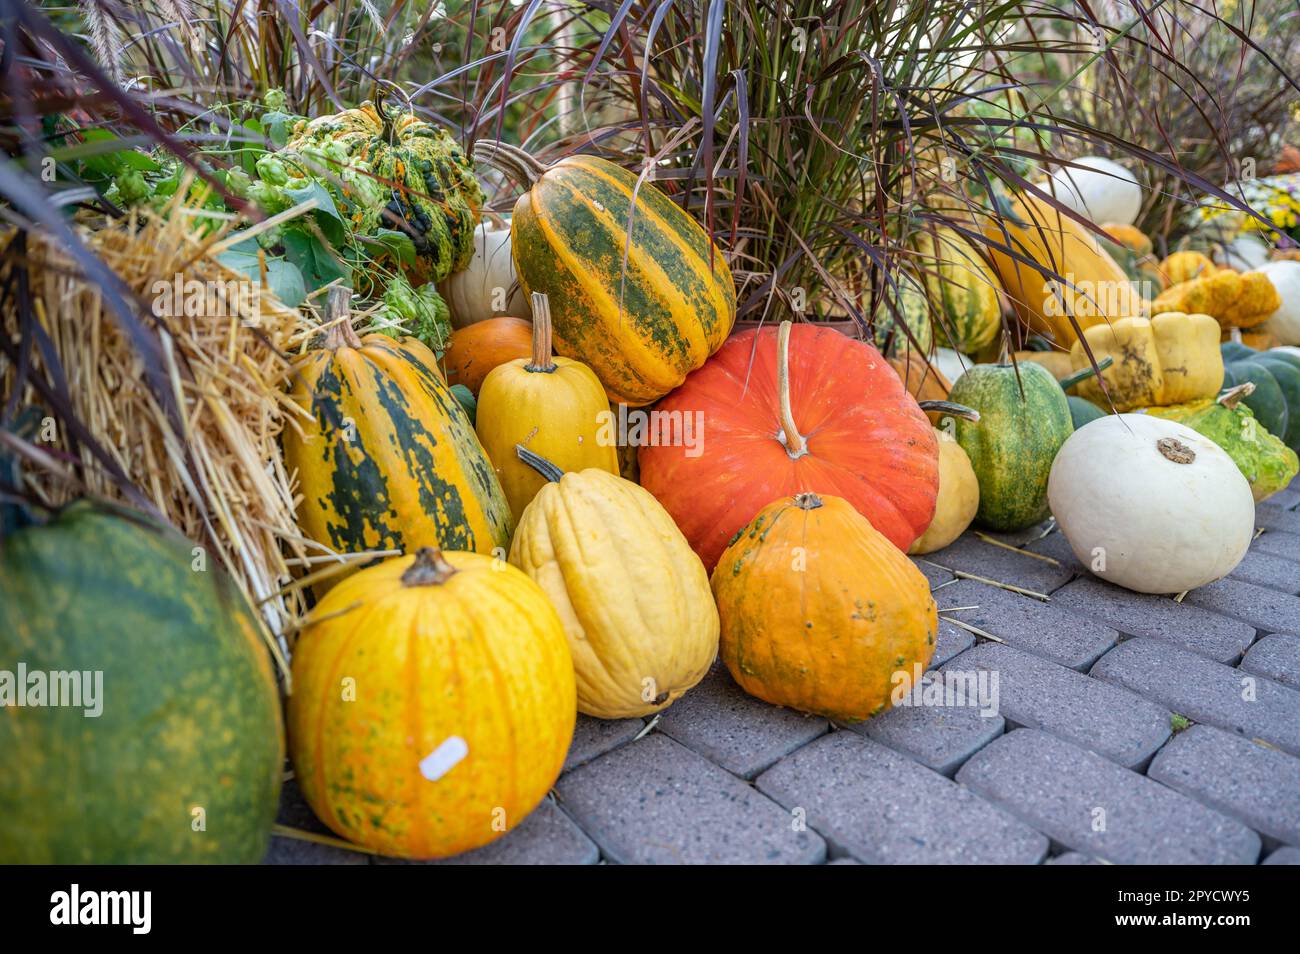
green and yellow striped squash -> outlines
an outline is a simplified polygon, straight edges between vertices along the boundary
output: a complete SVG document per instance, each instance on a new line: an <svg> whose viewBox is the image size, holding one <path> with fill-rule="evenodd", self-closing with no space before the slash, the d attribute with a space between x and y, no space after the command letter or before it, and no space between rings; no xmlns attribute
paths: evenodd
<svg viewBox="0 0 1300 954"><path fill-rule="evenodd" d="M970 242L953 229L945 227L919 234L914 244L922 258L918 266L922 271L935 319L935 334L940 344L965 354L975 353L995 340L1001 329L1001 312L998 294L1000 285L993 271Z"/></svg>
<svg viewBox="0 0 1300 954"><path fill-rule="evenodd" d="M376 333L359 340L344 321L320 349L310 352L295 378L294 399L311 417L286 430L284 446L288 466L298 474L301 497L296 517L306 536L341 553L394 549L409 552L426 545L489 554L497 547L508 547L512 528L509 504L463 407L438 372L434 354L415 338L393 339Z"/></svg>
<svg viewBox="0 0 1300 954"><path fill-rule="evenodd" d="M570 156L546 168L521 151L503 144L483 142L474 150L477 157L529 183L530 188L517 200L512 217L511 247L519 279L526 293L545 292L550 298L556 352L586 364L597 374L611 401L638 406L648 404L674 389L724 343L734 323L736 303L733 280L723 254L694 220L650 183L605 160L590 156Z"/></svg>
<svg viewBox="0 0 1300 954"><path fill-rule="evenodd" d="M920 280L910 269L903 269L896 275L895 284L888 286L886 292L887 300L882 301L875 321L874 343L883 353L888 345L892 354L916 350L921 354L929 354L933 339L929 300ZM915 344L908 338L906 332L897 326L900 316L904 325L911 331ZM894 332L891 343L890 332Z"/></svg>
<svg viewBox="0 0 1300 954"><path fill-rule="evenodd" d="M48 521L7 534L0 546L0 683L9 681L0 713L0 864L252 864L264 857L278 805L285 754L279 695L262 632L245 599L215 560L178 534L115 505L84 500L70 504ZM21 707L13 695L20 677L27 691ZM45 675L42 701L36 701L37 672Z"/></svg>

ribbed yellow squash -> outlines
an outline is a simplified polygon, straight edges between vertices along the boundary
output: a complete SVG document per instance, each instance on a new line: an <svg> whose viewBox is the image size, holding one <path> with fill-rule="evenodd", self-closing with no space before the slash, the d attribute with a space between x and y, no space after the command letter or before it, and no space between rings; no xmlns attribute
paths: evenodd
<svg viewBox="0 0 1300 954"><path fill-rule="evenodd" d="M974 353L996 339L1001 329L1001 310L998 295L1001 286L993 271L976 250L960 233L950 228L938 228L934 232L922 231L914 243L923 258L920 263L931 307L935 314L933 322L940 343L966 354Z"/></svg>
<svg viewBox="0 0 1300 954"><path fill-rule="evenodd" d="M700 681L718 653L719 620L704 566L662 506L644 488L601 470L590 469L577 473L548 472L553 482L546 483L523 514L508 558L543 588L560 614L574 659L579 711L602 718L641 717L663 709Z"/></svg>
<svg viewBox="0 0 1300 954"><path fill-rule="evenodd" d="M601 380L611 401L640 406L654 401L676 387L722 345L733 326L736 305L733 279L722 253L694 220L648 181L639 183L635 174L594 156L570 156L547 168L520 150L501 143L479 142L474 155L527 183L530 189L518 199L513 211L511 247L521 285L527 292L540 291L549 295L553 316L556 352L585 362Z"/></svg>
<svg viewBox="0 0 1300 954"><path fill-rule="evenodd" d="M389 549L408 551L428 545L487 553L508 546L512 524L508 504L489 462L463 409L436 369L434 353L413 337L396 340L375 333L360 341L345 320L332 329L323 348L311 351L295 376L294 399L311 417L285 430L284 449L289 470L297 472L301 497L296 515L304 535L341 553Z"/></svg>
<svg viewBox="0 0 1300 954"><path fill-rule="evenodd" d="M544 797L563 766L576 720L574 673L560 622L544 594L527 578L501 561L478 554L421 549L414 557L393 558L343 580L317 605L295 647L288 715L290 749L299 785L316 815L336 833L385 854L414 858L440 858L476 848L515 828Z"/></svg>
<svg viewBox="0 0 1300 954"><path fill-rule="evenodd" d="M512 360L494 368L484 380L478 399L476 429L509 502L512 518L517 522L528 504L547 480L519 459L514 448L520 444L567 472L595 468L614 474L619 473L615 428L611 427L612 415L605 392L595 374L582 363L564 357L552 358L549 306L546 295L533 295L532 358Z"/></svg>
<svg viewBox="0 0 1300 954"><path fill-rule="evenodd" d="M1077 339L1068 317L1073 315L1081 329L1142 314L1142 301L1127 275L1088 230L1038 198L1025 194L1008 203L1008 214L999 218L987 217L983 229L990 242L1009 247L1040 268L1033 267L990 245L988 250L1003 284L1021 318L1037 331L1051 333L1058 344L1067 348Z"/></svg>
<svg viewBox="0 0 1300 954"><path fill-rule="evenodd" d="M1107 355L1113 358L1113 365L1101 373L1116 409L1121 412L1145 406L1178 404L1215 396L1224 382L1224 366L1219 347L1219 324L1208 315L1171 312L1157 315L1153 319L1129 318L1087 329L1084 336L1095 359L1100 363ZM1103 408L1110 406L1094 376L1076 385L1079 395ZM1077 371L1091 366L1078 341L1071 348L1071 363Z"/></svg>

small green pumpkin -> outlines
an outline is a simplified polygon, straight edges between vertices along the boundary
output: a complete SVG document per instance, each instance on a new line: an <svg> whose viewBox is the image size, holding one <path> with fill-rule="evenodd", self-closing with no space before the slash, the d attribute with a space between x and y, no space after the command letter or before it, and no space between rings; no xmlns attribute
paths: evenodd
<svg viewBox="0 0 1300 954"><path fill-rule="evenodd" d="M1280 350L1258 351L1236 342L1227 342L1220 346L1225 368L1224 388L1232 388L1247 382L1253 383L1256 389L1241 402L1252 410L1259 424L1293 450L1300 452L1300 357Z"/></svg>
<svg viewBox="0 0 1300 954"><path fill-rule="evenodd" d="M1013 531L1036 524L1048 516L1047 482L1055 455L1074 429L1066 396L1052 374L1040 365L1026 362L1018 364L983 364L973 366L954 383L949 400L979 411L979 422L956 419L956 438L970 459L980 488L980 502L975 521L996 531Z"/></svg>

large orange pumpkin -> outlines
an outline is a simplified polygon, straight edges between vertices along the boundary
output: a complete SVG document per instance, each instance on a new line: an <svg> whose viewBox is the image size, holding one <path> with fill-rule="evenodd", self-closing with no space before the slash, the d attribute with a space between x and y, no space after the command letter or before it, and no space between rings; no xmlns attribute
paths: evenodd
<svg viewBox="0 0 1300 954"><path fill-rule="evenodd" d="M449 385L463 384L477 397L484 379L496 367L519 358L527 358L531 355L532 323L516 317L500 316L474 323L453 332L448 347L441 361Z"/></svg>
<svg viewBox="0 0 1300 954"><path fill-rule="evenodd" d="M655 407L661 422L693 423L702 439L685 446L643 446L639 452L641 482L665 506L710 571L732 536L771 501L805 491L844 497L901 551L926 530L934 514L938 482L938 445L928 419L887 362L873 346L817 325L784 323L777 329L757 329L733 337L718 353ZM782 373L779 351L788 355L788 374ZM787 348L780 348L779 336L788 335Z"/></svg>
<svg viewBox="0 0 1300 954"><path fill-rule="evenodd" d="M871 526L847 501L836 497L806 493L780 499L762 509L726 550L711 577L721 623L721 658L739 685L750 694L768 702L844 721L860 721L889 707L895 690L907 691L932 658L937 630L937 610L926 579L911 561Z"/></svg>

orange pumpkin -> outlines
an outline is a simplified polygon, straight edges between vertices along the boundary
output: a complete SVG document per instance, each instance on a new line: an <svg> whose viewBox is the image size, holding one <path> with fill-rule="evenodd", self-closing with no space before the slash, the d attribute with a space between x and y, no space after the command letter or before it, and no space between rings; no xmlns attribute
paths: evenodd
<svg viewBox="0 0 1300 954"><path fill-rule="evenodd" d="M295 647L288 715L290 750L300 788L316 815L337 834L384 854L414 858L441 858L479 847L518 825L546 794L562 769L576 721L576 682L563 624L542 589L522 572L503 561L482 554L421 549L415 557L394 558L345 578L318 603Z"/></svg>
<svg viewBox="0 0 1300 954"><path fill-rule="evenodd" d="M926 579L917 567L843 498L805 493L775 501L762 509L723 554L710 579L721 621L721 658L740 687L767 702L843 721L861 721L889 708L895 690L907 691L933 655L939 617Z"/></svg>
<svg viewBox="0 0 1300 954"><path fill-rule="evenodd" d="M478 322L454 331L441 363L449 385L463 384L477 397L485 377L496 367L516 359L530 357L532 347L532 322L515 317L500 316Z"/></svg>
<svg viewBox="0 0 1300 954"><path fill-rule="evenodd" d="M938 445L927 417L876 348L818 325L783 323L780 329L757 329L732 337L717 354L656 406L660 424L656 437L676 423L694 428L696 441L659 441L659 446L642 446L639 453L641 483L661 501L710 571L733 535L770 501L804 491L835 494L848 500L902 551L924 532L933 518L938 484Z"/></svg>

